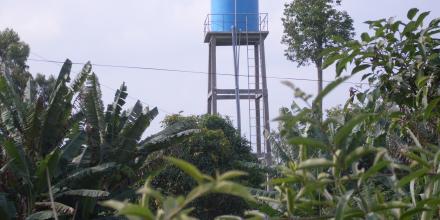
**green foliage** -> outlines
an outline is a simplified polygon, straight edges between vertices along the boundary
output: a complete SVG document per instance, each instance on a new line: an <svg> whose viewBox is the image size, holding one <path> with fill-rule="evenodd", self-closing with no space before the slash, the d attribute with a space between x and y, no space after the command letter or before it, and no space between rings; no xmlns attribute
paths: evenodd
<svg viewBox="0 0 440 220"><path fill-rule="evenodd" d="M147 165L151 171L164 166L161 156L170 156L185 160L194 165L193 169L197 168L202 172L212 176L216 175L216 172L223 172L236 169L243 170L251 174L245 177L239 178L239 182L248 186L259 188L264 180L263 173L257 168L246 166L242 163L258 163L256 157L251 154L251 150L249 144L237 134L236 130L229 121L217 116L210 115L185 117L178 115L173 115L167 117L164 121L165 130L170 126L180 123L184 124L190 129L196 129L198 132L180 139L174 143L169 143L171 147L165 150L152 154L149 158ZM201 219L212 219L217 216L227 214L243 215L245 210L249 208L248 204L245 201L232 196L212 194L198 198L191 204L195 209L192 214ZM173 167L165 167L156 177L152 182L152 186L161 189L166 195L177 195L189 193L197 184L202 179L200 175L189 177L180 170Z"/></svg>
<svg viewBox="0 0 440 220"><path fill-rule="evenodd" d="M130 112L121 111L127 96L125 84L115 95L115 102L109 106L105 114L101 98L100 85L90 63L86 64L75 80L70 84L70 72L72 64L70 60L66 60L56 80L47 80L43 77L37 77L37 80L29 80L24 97L17 93L17 87L10 78L9 66L3 66L0 78L0 143L1 147L0 156L1 174L0 178L1 206L0 212L9 218L16 216L20 219L47 219L55 216L66 217L75 215L77 219L89 219L93 217L110 215L108 211L97 206L97 201L114 197L120 198L126 192L132 191L136 183L148 176L142 166L145 159L150 153L168 147L160 141L148 144L149 152L144 151L146 141L141 139L143 133L158 113L157 108L150 109L137 102ZM164 139L173 141L176 135L183 137L195 132L185 132L185 127L171 126L165 130ZM54 202L49 200L49 193L54 198ZM52 210L56 210L57 216Z"/></svg>
<svg viewBox="0 0 440 220"><path fill-rule="evenodd" d="M130 219L141 219L152 220L159 219L166 220L177 219L175 220L196 219L190 216L192 210L189 206L197 199L211 193L219 193L233 195L253 202L254 199L246 188L240 184L234 183L231 179L246 175L246 173L235 171L231 171L212 177L204 174L193 165L182 160L171 158L167 158L166 160L174 165L196 180L197 184L186 196L166 196L150 187L151 178L149 178L143 187L137 191L142 197L137 204L124 202L120 202L113 200L103 202L103 205L115 209L117 215L122 215ZM159 205L154 210L150 205L152 202ZM227 219L229 218L223 217L219 219Z"/></svg>
<svg viewBox="0 0 440 220"><path fill-rule="evenodd" d="M309 107L301 109L295 104L291 110L284 109L280 118L282 140L296 150L295 158L284 160L280 169L283 175L271 180L272 185L278 194L263 199L278 204L285 217L296 219L306 218L327 219L439 219L438 199L440 195L438 185L440 132L438 108L434 110L439 103L439 52L440 41L438 37L440 27L438 19L431 21L426 28L423 24L428 13L421 13L415 8L408 12L409 22L382 20L368 22L374 31L373 35L366 33L361 35L362 41L347 42L339 48L325 51L328 65L336 62L338 75L353 63L352 75L361 71L372 86L365 91L355 91L344 107L330 110L323 121L316 121L313 116L314 109ZM339 79L318 96L319 100L334 88Z"/></svg>
<svg viewBox="0 0 440 220"><path fill-rule="evenodd" d="M333 1L327 0L296 0L285 5L284 16L282 20L284 27L284 35L281 43L287 44L286 54L287 58L295 62L300 66L309 64L310 62L315 64L319 63L322 58L321 54L324 49L332 48L342 44L345 41L349 41L353 36L353 21L347 13L339 11L335 8Z"/></svg>
<svg viewBox="0 0 440 220"><path fill-rule="evenodd" d="M337 47L343 44L343 42L350 41L354 35L353 21L349 15L344 11L338 11L336 7L341 1L327 0L295 0L285 4L284 15L282 19L284 30L284 34L281 42L286 45L285 56L290 60L297 63L298 67L308 65L312 63L316 66L318 79L318 93L321 93L323 86L323 74L322 69L329 65L327 61L323 63L323 59L328 57L323 56L323 51L332 51ZM320 119L322 112L321 101L317 99L318 111ZM339 57L332 56L330 60L335 60ZM340 69L338 65L336 69Z"/></svg>
<svg viewBox="0 0 440 220"><path fill-rule="evenodd" d="M14 84L17 88L17 92L20 94L23 94L23 92L29 79L32 78L31 74L27 71L27 67L26 62L30 52L29 46L25 43L21 41L19 36L14 30L6 28L6 29L2 31L0 29L0 62L11 68L11 77Z"/></svg>

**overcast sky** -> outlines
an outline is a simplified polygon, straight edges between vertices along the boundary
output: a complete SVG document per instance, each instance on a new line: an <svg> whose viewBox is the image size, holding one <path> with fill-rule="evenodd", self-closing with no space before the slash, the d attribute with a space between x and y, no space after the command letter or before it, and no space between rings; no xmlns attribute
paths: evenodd
<svg viewBox="0 0 440 220"><path fill-rule="evenodd" d="M53 60L62 60L68 58L75 62L85 62L89 60L93 63L179 69L199 71L207 71L208 46L203 43L203 23L206 16L210 11L210 0L204 0L69 0L0 0L0 29L13 28L31 48L31 58L38 59L42 57ZM112 101L114 92L111 88L116 89L123 81L127 82L129 95L153 106L157 106L163 111L147 133L159 131L160 121L167 113L202 114L206 112L207 85L207 76L202 74L175 73L146 70L135 70L99 67L93 67L101 81L105 105ZM430 19L440 17L440 0L344 0L340 9L347 11L355 21L355 27L357 34L368 31L368 27L363 21L389 17L405 18L408 9L416 7L424 11L432 11ZM281 19L285 0L260 0L260 11L269 13L269 22L270 34L266 42L266 55L268 76L316 79L314 67L297 68L296 64L287 61L283 54L285 46L280 43L282 32ZM290 106L292 99L292 92L280 83L279 79L268 79L270 110L271 118L277 117L279 107ZM221 48L218 57L218 73L232 73L232 48ZM325 101L325 107L333 106L344 103L348 95L348 89L354 85L345 84L332 93ZM60 66L52 64L28 61L31 73L58 74ZM295 80L294 84L311 94L315 93L317 83ZM233 102L220 102L220 113L230 114L234 112ZM233 77L220 77L219 88L233 88ZM328 80L334 79L334 68L326 69L324 78ZM247 118L247 102L243 100L243 118ZM247 78L242 78L242 87L247 89ZM82 66L74 66L75 75ZM130 99L128 107L134 103L134 99ZM359 81L357 77L350 81Z"/></svg>

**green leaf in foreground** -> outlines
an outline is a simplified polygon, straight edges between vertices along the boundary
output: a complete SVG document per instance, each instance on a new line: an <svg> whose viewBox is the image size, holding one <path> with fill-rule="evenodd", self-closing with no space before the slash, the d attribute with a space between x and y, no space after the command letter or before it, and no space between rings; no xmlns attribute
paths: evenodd
<svg viewBox="0 0 440 220"><path fill-rule="evenodd" d="M204 178L204 176L198 168L191 164L183 160L178 159L169 157L167 157L166 160L176 166L187 174L193 178L200 184L203 182Z"/></svg>

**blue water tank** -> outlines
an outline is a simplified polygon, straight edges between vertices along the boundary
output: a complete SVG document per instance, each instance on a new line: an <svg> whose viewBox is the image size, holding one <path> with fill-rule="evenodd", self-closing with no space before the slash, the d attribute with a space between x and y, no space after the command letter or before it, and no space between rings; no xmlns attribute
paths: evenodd
<svg viewBox="0 0 440 220"><path fill-rule="evenodd" d="M259 4L258 0L211 0L211 31L220 32L231 32L232 28L235 23L235 8L236 6L237 31L244 31L255 32L259 31Z"/></svg>

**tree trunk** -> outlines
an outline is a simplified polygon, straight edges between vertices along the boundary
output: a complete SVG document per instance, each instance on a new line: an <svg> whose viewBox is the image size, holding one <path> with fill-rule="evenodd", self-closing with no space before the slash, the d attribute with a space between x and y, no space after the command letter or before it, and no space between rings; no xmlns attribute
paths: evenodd
<svg viewBox="0 0 440 220"><path fill-rule="evenodd" d="M319 59L316 63L318 78L318 94L322 92L323 88L323 76L322 63L322 59ZM322 99L319 103L318 101L316 108L317 106L318 113L317 111L320 120L322 120L323 114Z"/></svg>

